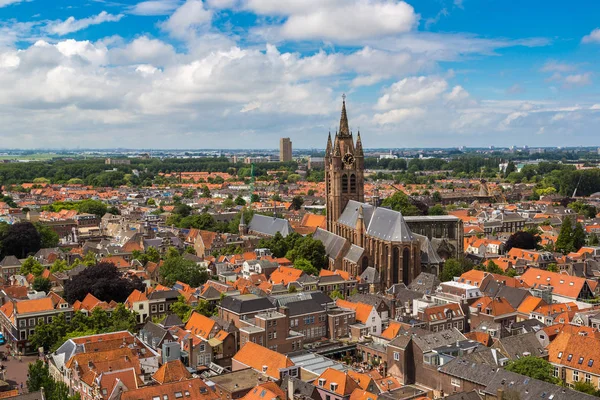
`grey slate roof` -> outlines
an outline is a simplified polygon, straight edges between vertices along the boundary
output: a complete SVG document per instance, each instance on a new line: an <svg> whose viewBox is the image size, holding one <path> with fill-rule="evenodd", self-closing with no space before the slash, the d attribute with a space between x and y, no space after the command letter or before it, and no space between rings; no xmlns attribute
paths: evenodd
<svg viewBox="0 0 600 400"><path fill-rule="evenodd" d="M421 256L422 263L427 264L441 264L443 261L434 249L432 245L430 240L425 236L418 234L413 234L414 237L420 242Z"/></svg>
<svg viewBox="0 0 600 400"><path fill-rule="evenodd" d="M498 340L493 347L496 347L504 351L511 360L515 360L522 357L528 353L533 356L538 357L545 355L545 349L537 338L535 333L532 332L519 335L505 337Z"/></svg>
<svg viewBox="0 0 600 400"><path fill-rule="evenodd" d="M148 321L141 329L138 335L145 342L150 346L155 349L157 349L163 341L169 332L168 330L161 326L150 321Z"/></svg>
<svg viewBox="0 0 600 400"><path fill-rule="evenodd" d="M325 248L327 256L332 259L336 259L340 254L346 242L344 238L326 230L319 228L318 227L313 235L313 238L322 242Z"/></svg>
<svg viewBox="0 0 600 400"><path fill-rule="evenodd" d="M267 297L260 297L253 294L246 294L248 295L226 296L221 302L221 307L232 312L239 314L243 314L268 310L270 309L274 309L274 306Z"/></svg>
<svg viewBox="0 0 600 400"><path fill-rule="evenodd" d="M364 252L364 249L356 245L352 244L350 248L344 257L346 259L356 264L358 264L359 261Z"/></svg>
<svg viewBox="0 0 600 400"><path fill-rule="evenodd" d="M400 242L414 241L414 237L400 212L394 211L386 208L378 207L373 213L372 217L368 223L367 234L373 237L387 241Z"/></svg>
<svg viewBox="0 0 600 400"><path fill-rule="evenodd" d="M0 262L0 267L11 267L20 266L22 265L20 261L14 256L10 255L5 257Z"/></svg>
<svg viewBox="0 0 600 400"><path fill-rule="evenodd" d="M494 376L483 391L493 396L497 395L499 389L503 390L505 394L517 394L519 399L526 400L532 399L565 400L589 400L596 399L596 397L564 387L545 382L522 375L501 369Z"/></svg>
<svg viewBox="0 0 600 400"><path fill-rule="evenodd" d="M419 292L423 294L432 294L441 283L437 276L430 273L422 272L408 285L408 289L410 290Z"/></svg>
<svg viewBox="0 0 600 400"><path fill-rule="evenodd" d="M359 213L359 209L362 205L363 211L363 217L366 225L368 224L372 217L374 207L368 203L364 203L358 202L354 200L349 200L344 210L338 219L338 223L349 227L353 229L356 227L356 223L358 219Z"/></svg>
<svg viewBox="0 0 600 400"><path fill-rule="evenodd" d="M168 314L160 323L163 327L182 326L184 325L184 323L180 317L176 314Z"/></svg>
<svg viewBox="0 0 600 400"><path fill-rule="evenodd" d="M476 391L472 391L470 392L461 392L448 396L445 397L445 400L480 400L482 399L480 395Z"/></svg>
<svg viewBox="0 0 600 400"><path fill-rule="evenodd" d="M303 300L292 302L288 302L286 305L289 311L289 316L294 316L312 313L321 312L325 309L317 302L311 299Z"/></svg>
<svg viewBox="0 0 600 400"><path fill-rule="evenodd" d="M456 343L457 341L466 340L466 337L455 328L451 330L443 330L445 331L431 333L427 335L415 335L413 339L416 345L424 352L431 351L432 349L447 345Z"/></svg>
<svg viewBox="0 0 600 400"><path fill-rule="evenodd" d="M380 281L380 275L378 271L373 267L370 266L365 269L361 275L360 274L361 281L372 284L379 283Z"/></svg>
<svg viewBox="0 0 600 400"><path fill-rule="evenodd" d="M492 379L498 370L498 366L471 360L464 357L458 357L440 367L440 372L455 377L475 383L484 386Z"/></svg>
<svg viewBox="0 0 600 400"><path fill-rule="evenodd" d="M311 292L289 293L269 296L269 300L276 306L284 306L290 303L298 301L307 300L311 300L324 307L329 304L333 304L335 302L331 298L324 293L320 291L309 291Z"/></svg>
<svg viewBox="0 0 600 400"><path fill-rule="evenodd" d="M167 290L155 291L152 292L147 296L149 300L162 299L177 299L179 295L179 291L172 289L171 290Z"/></svg>
<svg viewBox="0 0 600 400"><path fill-rule="evenodd" d="M251 231L271 236L275 236L278 231L284 237L285 237L293 232L292 228L288 221L284 219L256 214L254 214L248 226L250 231Z"/></svg>

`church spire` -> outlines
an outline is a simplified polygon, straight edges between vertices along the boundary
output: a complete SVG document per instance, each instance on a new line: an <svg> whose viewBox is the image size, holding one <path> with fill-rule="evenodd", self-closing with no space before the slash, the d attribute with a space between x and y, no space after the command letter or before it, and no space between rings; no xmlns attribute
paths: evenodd
<svg viewBox="0 0 600 400"><path fill-rule="evenodd" d="M335 157L341 157L341 153L340 142L339 137L341 136L336 133L334 144L334 148L333 155Z"/></svg>
<svg viewBox="0 0 600 400"><path fill-rule="evenodd" d="M326 157L330 156L330 154L332 150L332 146L331 133L329 132L327 144L326 151L325 156L326 154Z"/></svg>
<svg viewBox="0 0 600 400"><path fill-rule="evenodd" d="M356 149L356 155L360 157L364 156L363 151L362 143L360 133L360 131L358 131L357 136L356 146L355 151Z"/></svg>
<svg viewBox="0 0 600 400"><path fill-rule="evenodd" d="M346 96L344 93L342 96L343 100L339 130L339 135L342 137L346 136L350 136L350 134L347 115L346 110L345 100Z"/></svg>

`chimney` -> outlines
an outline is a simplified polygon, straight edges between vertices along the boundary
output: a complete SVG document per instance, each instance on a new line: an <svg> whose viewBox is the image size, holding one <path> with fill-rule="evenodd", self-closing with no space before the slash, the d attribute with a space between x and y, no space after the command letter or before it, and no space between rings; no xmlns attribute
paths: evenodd
<svg viewBox="0 0 600 400"><path fill-rule="evenodd" d="M497 391L496 400L503 400L504 392L504 390L500 388L498 388Z"/></svg>
<svg viewBox="0 0 600 400"><path fill-rule="evenodd" d="M188 350L189 354L188 361L188 366L192 368L193 368L193 339L190 334L190 337L187 339L188 343Z"/></svg>
<svg viewBox="0 0 600 400"><path fill-rule="evenodd" d="M294 400L294 378L290 376L288 376L288 380L287 393L288 400Z"/></svg>
<svg viewBox="0 0 600 400"><path fill-rule="evenodd" d="M262 368L262 373L265 373L266 374L268 367L267 365L263 365Z"/></svg>

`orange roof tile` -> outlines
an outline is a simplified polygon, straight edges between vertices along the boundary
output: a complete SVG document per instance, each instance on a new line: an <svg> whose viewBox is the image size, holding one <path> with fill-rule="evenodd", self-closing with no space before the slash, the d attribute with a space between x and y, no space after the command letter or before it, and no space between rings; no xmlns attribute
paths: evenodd
<svg viewBox="0 0 600 400"><path fill-rule="evenodd" d="M194 311L185 325L185 329L196 335L208 340L216 326L216 322L213 320L195 311Z"/></svg>
<svg viewBox="0 0 600 400"><path fill-rule="evenodd" d="M192 376L187 369L183 363L179 360L174 360L165 363L153 374L152 379L162 385L162 384L175 382L192 379Z"/></svg>
<svg viewBox="0 0 600 400"><path fill-rule="evenodd" d="M272 378L276 379L280 379L280 369L288 368L294 366L294 363L286 356L280 353L271 350L252 342L246 342L242 348L236 353L233 359L258 371L262 372L263 366L267 366L266 374Z"/></svg>
<svg viewBox="0 0 600 400"><path fill-rule="evenodd" d="M327 368L313 383L313 385L322 387L326 390L337 394L341 396L348 396L356 389L360 388L358 384L347 373L331 368ZM331 384L336 382L337 386L334 390L331 385Z"/></svg>
<svg viewBox="0 0 600 400"><path fill-rule="evenodd" d="M336 305L341 308L350 309L354 310L356 313L356 320L364 324L368 322L369 315L373 309L373 306L358 302L352 302L341 299L336 299Z"/></svg>

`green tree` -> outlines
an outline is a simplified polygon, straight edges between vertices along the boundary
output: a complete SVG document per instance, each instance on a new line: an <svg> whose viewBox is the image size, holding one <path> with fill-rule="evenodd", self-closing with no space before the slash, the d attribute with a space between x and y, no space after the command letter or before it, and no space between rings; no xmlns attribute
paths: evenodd
<svg viewBox="0 0 600 400"><path fill-rule="evenodd" d="M291 208L295 210L300 210L304 202L304 199L300 196L294 196L292 200Z"/></svg>
<svg viewBox="0 0 600 400"><path fill-rule="evenodd" d="M573 232L572 225L570 217L566 216L564 219L557 239L555 245L556 250L566 254L575 250L573 244Z"/></svg>
<svg viewBox="0 0 600 400"><path fill-rule="evenodd" d="M34 273L34 271L38 272L41 268L41 272L36 275L38 275L42 272L44 268L40 262L36 260L33 256L29 256L22 264L20 270L21 275L26 275L30 273Z"/></svg>
<svg viewBox="0 0 600 400"><path fill-rule="evenodd" d="M294 261L294 268L302 270L304 272L309 275L318 275L319 271L313 266L311 262L307 260L302 258L299 258Z"/></svg>
<svg viewBox="0 0 600 400"><path fill-rule="evenodd" d="M192 310L192 307L186 302L184 297L180 295L176 301L171 306L171 312L175 314L180 317L182 321L187 321Z"/></svg>
<svg viewBox="0 0 600 400"><path fill-rule="evenodd" d="M573 242L573 247L576 252L578 250L585 245L586 237L585 231L582 224L579 222L577 222L574 231L573 229L573 234L572 238Z"/></svg>
<svg viewBox="0 0 600 400"><path fill-rule="evenodd" d="M499 274L501 275L505 273L503 271L493 260L489 260L486 267L486 271L490 273Z"/></svg>
<svg viewBox="0 0 600 400"><path fill-rule="evenodd" d="M34 279L32 286L34 290L42 292L49 293L51 289L52 285L51 281L49 279L39 276Z"/></svg>
<svg viewBox="0 0 600 400"><path fill-rule="evenodd" d="M437 215L447 215L446 211L445 211L444 207L439 204L436 204L428 209L428 215L436 216Z"/></svg>
<svg viewBox="0 0 600 400"><path fill-rule="evenodd" d="M598 246L600 243L600 239L599 239L597 234L596 233L592 233L589 238L589 242L590 246Z"/></svg>
<svg viewBox="0 0 600 400"><path fill-rule="evenodd" d="M439 191L434 191L432 195L432 200L436 203L441 203L442 201L442 197Z"/></svg>
<svg viewBox="0 0 600 400"><path fill-rule="evenodd" d="M261 202L260 201L260 196L258 194L254 193L253 192L250 199L251 203Z"/></svg>
<svg viewBox="0 0 600 400"><path fill-rule="evenodd" d="M279 202L282 202L283 201L281 197L277 192L276 194L275 194L271 196L271 200Z"/></svg>
<svg viewBox="0 0 600 400"><path fill-rule="evenodd" d="M116 307L111 314L110 319L110 326L105 330L108 332L112 332L128 330L128 331L132 332L135 330L137 323L137 313L130 310L126 308L124 304L120 303Z"/></svg>
<svg viewBox="0 0 600 400"><path fill-rule="evenodd" d="M330 293L330 298L334 300L338 299L342 299L342 300L346 297L340 291L336 289Z"/></svg>
<svg viewBox="0 0 600 400"><path fill-rule="evenodd" d="M54 388L55 381L51 377L49 373L49 368L44 362L40 360L36 360L35 362L29 364L28 368L28 372L27 387L29 392L33 392L38 391L42 388L46 389L46 394Z"/></svg>
<svg viewBox="0 0 600 400"><path fill-rule="evenodd" d="M58 259L51 265L50 270L50 272L54 273L58 272L62 272L67 270L70 269L68 264L66 260Z"/></svg>
<svg viewBox="0 0 600 400"><path fill-rule="evenodd" d="M210 190L207 185L203 185L202 190L202 197L206 198L210 198L211 197L211 193Z"/></svg>
<svg viewBox="0 0 600 400"><path fill-rule="evenodd" d="M383 200L382 205L388 207L392 208L393 210L401 212L405 216L410 216L421 215L420 210L413 204L408 196L404 192L398 191L393 195Z"/></svg>
<svg viewBox="0 0 600 400"><path fill-rule="evenodd" d="M160 269L160 273L163 283L168 286L172 286L175 282L180 281L188 284L193 287L197 287L203 284L208 280L210 276L206 269L198 267L194 261L188 260L178 255L166 259L163 265Z"/></svg>
<svg viewBox="0 0 600 400"><path fill-rule="evenodd" d="M465 272L464 268L460 260L453 258L449 258L451 259L446 260L443 266L442 272L440 278L442 282L452 281L454 277L457 277L461 275Z"/></svg>
<svg viewBox="0 0 600 400"><path fill-rule="evenodd" d="M553 366L547 361L541 358L534 356L526 356L511 362L505 367L506 370L530 377L536 379L555 384L558 383L558 379L553 376Z"/></svg>
<svg viewBox="0 0 600 400"><path fill-rule="evenodd" d="M238 195L235 200L235 204L239 206L243 206L246 205L246 201L244 199L241 195Z"/></svg>
<svg viewBox="0 0 600 400"><path fill-rule="evenodd" d="M57 246L59 242L59 236L54 230L47 226L40 223L35 223L34 225L41 239L41 248L52 248Z"/></svg>
<svg viewBox="0 0 600 400"><path fill-rule="evenodd" d="M83 213L94 214L100 218L106 214L108 208L106 204L99 200L87 199L76 203L76 208L79 213Z"/></svg>
<svg viewBox="0 0 600 400"><path fill-rule="evenodd" d="M327 266L327 257L325 247L321 241L314 239L310 236L305 236L296 239L291 243L286 243L286 248L290 248L284 256L294 263L298 259L303 259L308 260L317 271Z"/></svg>
<svg viewBox="0 0 600 400"><path fill-rule="evenodd" d="M559 272L559 269L556 263L550 263L549 265L548 263L547 270L550 272Z"/></svg>
<svg viewBox="0 0 600 400"><path fill-rule="evenodd" d="M600 394L596 387L590 383L589 383L582 381L578 381L573 384L573 389L593 396L599 396Z"/></svg>
<svg viewBox="0 0 600 400"><path fill-rule="evenodd" d="M517 169L514 163L515 162L509 161L505 170L504 175L505 178L509 177L510 174L516 172Z"/></svg>
<svg viewBox="0 0 600 400"><path fill-rule="evenodd" d="M296 293L297 291L297 289L295 285L290 285L288 288L288 293Z"/></svg>

